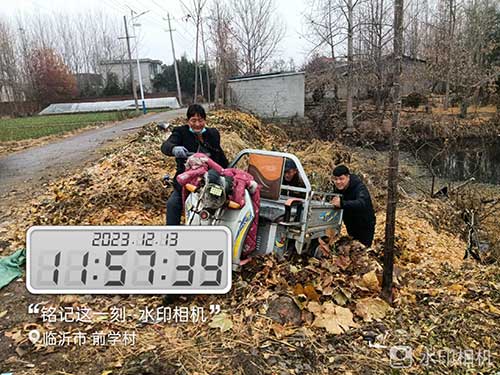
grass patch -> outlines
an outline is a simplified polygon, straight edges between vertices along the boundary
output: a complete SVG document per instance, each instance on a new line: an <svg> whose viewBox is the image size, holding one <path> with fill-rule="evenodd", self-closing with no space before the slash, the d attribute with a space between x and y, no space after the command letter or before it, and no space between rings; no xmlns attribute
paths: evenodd
<svg viewBox="0 0 500 375"><path fill-rule="evenodd" d="M35 116L22 118L0 119L0 142L39 138L50 135L60 134L81 128L105 123L124 120L139 115L132 111L122 111L118 112L108 112L86 113L57 115Z"/></svg>

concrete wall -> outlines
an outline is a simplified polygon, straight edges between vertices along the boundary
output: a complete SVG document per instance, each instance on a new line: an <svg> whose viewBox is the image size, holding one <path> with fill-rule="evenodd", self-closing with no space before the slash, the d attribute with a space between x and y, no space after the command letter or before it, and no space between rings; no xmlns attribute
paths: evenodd
<svg viewBox="0 0 500 375"><path fill-rule="evenodd" d="M304 72L298 73L287 73L236 79L228 81L230 103L244 109L263 117L283 117L304 116Z"/></svg>

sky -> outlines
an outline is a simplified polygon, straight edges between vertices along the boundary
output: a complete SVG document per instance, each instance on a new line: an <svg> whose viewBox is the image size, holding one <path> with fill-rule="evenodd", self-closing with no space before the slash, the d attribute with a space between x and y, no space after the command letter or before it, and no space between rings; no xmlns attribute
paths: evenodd
<svg viewBox="0 0 500 375"><path fill-rule="evenodd" d="M12 17L19 13L33 13L50 14L55 11L60 12L76 13L89 9L101 9L111 16L115 16L122 25L123 15L130 15L130 7L139 13L145 11L149 11L138 20L141 25L138 32L141 43L139 49L141 58L160 59L163 63L172 64L172 56L169 36L167 32L168 26L165 20L168 11L171 16L176 57L178 58L185 53L190 57L194 58L196 31L194 25L183 20L186 14L181 4L181 0L18 0L14 1L6 0L0 0L0 13ZM292 57L297 67L301 65L307 58L311 46L301 35L303 28L303 19L302 15L305 5L304 0L275 0L277 14L286 26L286 34L280 45L275 58L287 61ZM190 4L191 0L183 0L185 4Z"/></svg>

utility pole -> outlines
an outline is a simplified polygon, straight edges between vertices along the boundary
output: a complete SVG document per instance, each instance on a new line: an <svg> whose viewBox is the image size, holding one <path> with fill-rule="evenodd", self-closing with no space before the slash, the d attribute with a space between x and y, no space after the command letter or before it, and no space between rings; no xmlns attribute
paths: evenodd
<svg viewBox="0 0 500 375"><path fill-rule="evenodd" d="M133 72L133 67L131 51L130 44L130 38L128 31L128 27L127 22L125 14L123 17L124 21L125 32L126 36L124 38L122 37L118 38L120 39L126 39L128 55L129 69L129 74L131 82L131 88L133 93L136 111L138 111L139 110L137 93L135 87L135 82Z"/></svg>
<svg viewBox="0 0 500 375"><path fill-rule="evenodd" d="M176 78L176 82L177 88L178 98L180 106L182 106L183 105L182 100L182 96L180 83L178 70L177 63L175 55L174 43L173 41L172 30L171 26L169 13L167 13L167 17L169 30L170 35L172 52L174 65L174 69Z"/></svg>
<svg viewBox="0 0 500 375"><path fill-rule="evenodd" d="M134 17L134 12L131 8L131 17L135 40L136 53L137 67L139 80L141 97L143 112L145 115L147 112L146 105L145 103L143 85L139 59L138 41L137 34L135 28L136 24L134 22L134 18L137 18L136 19L142 15L148 12L148 11L143 12L138 15Z"/></svg>
<svg viewBox="0 0 500 375"><path fill-rule="evenodd" d="M204 91L203 80L202 69L200 65L198 68L199 77L200 81L200 88L201 96L204 97Z"/></svg>
<svg viewBox="0 0 500 375"><path fill-rule="evenodd" d="M202 44L204 51L205 59L206 71L207 91L207 99L209 106L211 101L210 92L210 79L209 72L208 57L205 42L203 30L203 23L201 23L201 32Z"/></svg>
<svg viewBox="0 0 500 375"><path fill-rule="evenodd" d="M192 102L196 103L198 90L197 92L198 86L198 54L199 34L199 14L197 11L196 26L196 37L195 58L195 80L194 97L194 101Z"/></svg>

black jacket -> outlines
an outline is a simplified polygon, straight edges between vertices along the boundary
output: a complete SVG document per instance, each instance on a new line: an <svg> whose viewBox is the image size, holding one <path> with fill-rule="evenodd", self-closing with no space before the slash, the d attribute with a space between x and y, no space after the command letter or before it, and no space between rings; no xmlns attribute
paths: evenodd
<svg viewBox="0 0 500 375"><path fill-rule="evenodd" d="M365 185L357 175L351 174L349 185L343 192L335 188L336 193L342 194L341 201L341 208L344 210L343 215L343 220L349 233L367 229L373 229L375 225L375 215L370 195Z"/></svg>
<svg viewBox="0 0 500 375"><path fill-rule="evenodd" d="M213 128L206 128L206 131L202 135L202 141L199 140L197 135L190 131L189 125L182 125L184 126L175 127L167 140L162 143L161 152L168 156L173 156L172 151L175 146L183 146L190 152L194 153L199 152L207 154L213 160L224 168L228 167L228 161L220 145L220 135L217 129ZM174 187L179 190L181 190L180 185L176 182L176 177L185 171L185 165L186 159L176 158L177 169L174 179Z"/></svg>

